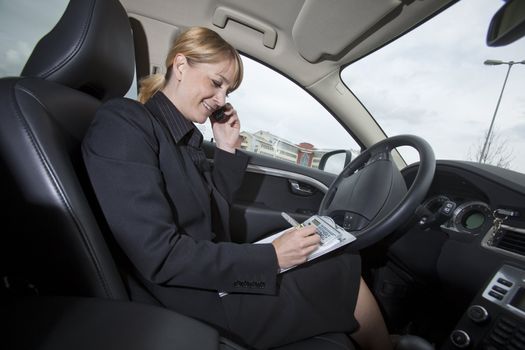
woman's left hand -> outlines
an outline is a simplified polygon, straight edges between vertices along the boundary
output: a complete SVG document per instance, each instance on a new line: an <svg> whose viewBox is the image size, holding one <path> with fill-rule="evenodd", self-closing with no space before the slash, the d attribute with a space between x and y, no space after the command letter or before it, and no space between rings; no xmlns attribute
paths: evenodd
<svg viewBox="0 0 525 350"><path fill-rule="evenodd" d="M236 111L230 103L226 103L224 111L225 116L224 119L219 122L216 121L212 118L210 118L211 123L214 137L217 147L223 150L231 153L235 153L235 149L239 146L240 135L240 121Z"/></svg>

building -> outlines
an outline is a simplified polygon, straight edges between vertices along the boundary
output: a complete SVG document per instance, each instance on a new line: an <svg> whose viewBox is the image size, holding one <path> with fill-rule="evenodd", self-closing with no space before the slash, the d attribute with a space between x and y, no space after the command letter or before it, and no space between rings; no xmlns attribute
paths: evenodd
<svg viewBox="0 0 525 350"><path fill-rule="evenodd" d="M254 133L243 131L240 133L242 140L241 145L241 149L265 155L303 166L309 167L318 168L321 157L331 150L322 150L316 149L314 145L304 142L297 145L289 141L265 131L258 131Z"/></svg>

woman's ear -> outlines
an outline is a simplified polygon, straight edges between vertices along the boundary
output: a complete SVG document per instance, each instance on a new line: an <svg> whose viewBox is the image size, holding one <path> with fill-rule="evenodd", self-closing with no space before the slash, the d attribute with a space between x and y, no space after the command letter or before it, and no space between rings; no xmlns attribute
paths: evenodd
<svg viewBox="0 0 525 350"><path fill-rule="evenodd" d="M174 59L173 64L173 72L176 78L176 79L180 81L182 79L182 75L187 65L187 58L182 54L177 54Z"/></svg>

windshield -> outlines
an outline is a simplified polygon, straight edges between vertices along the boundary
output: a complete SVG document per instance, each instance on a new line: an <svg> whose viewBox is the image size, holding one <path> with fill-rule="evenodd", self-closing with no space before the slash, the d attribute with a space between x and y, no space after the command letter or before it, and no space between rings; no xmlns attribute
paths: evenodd
<svg viewBox="0 0 525 350"><path fill-rule="evenodd" d="M437 159L467 160L487 163L525 173L525 157L520 153L525 147L525 64L520 63L525 59L525 38L503 47L491 48L486 45L486 34L491 18L503 3L498 0L463 0L455 4L409 33L381 49L342 70L342 79L372 115L388 136L403 134L414 134L423 137L432 145ZM408 164L418 160L417 154L401 147L400 153ZM494 65L483 64L487 60L502 60L504 64ZM493 118L493 127L487 136ZM508 72L508 80L502 89ZM509 61L520 62L513 65Z"/></svg>

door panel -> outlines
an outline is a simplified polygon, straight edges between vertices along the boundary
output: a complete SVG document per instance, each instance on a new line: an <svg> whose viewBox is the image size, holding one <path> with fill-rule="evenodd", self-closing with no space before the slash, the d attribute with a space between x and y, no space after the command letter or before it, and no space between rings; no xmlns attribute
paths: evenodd
<svg viewBox="0 0 525 350"><path fill-rule="evenodd" d="M281 217L281 212L285 211L300 222L317 213L320 204L328 187L335 180L336 175L316 169L301 166L255 153L247 152L250 156L250 160L241 189L237 193L231 212L231 232L233 240L239 242L252 242L270 234L288 228L289 224ZM213 158L214 145L205 141L204 145L208 158Z"/></svg>

